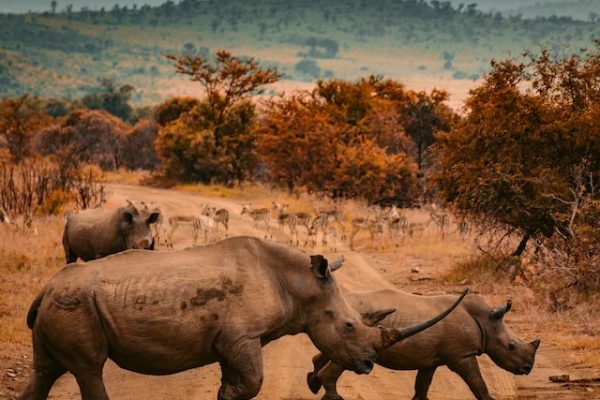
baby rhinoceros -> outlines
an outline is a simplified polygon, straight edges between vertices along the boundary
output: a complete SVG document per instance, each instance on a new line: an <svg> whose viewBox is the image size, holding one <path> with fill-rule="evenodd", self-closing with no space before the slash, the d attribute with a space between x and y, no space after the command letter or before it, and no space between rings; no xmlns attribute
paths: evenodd
<svg viewBox="0 0 600 400"><path fill-rule="evenodd" d="M539 339L528 343L517 338L504 323L502 316L512 308L509 300L505 306L493 309L478 295L469 295L445 320L418 334L384 349L378 351L376 363L392 370L418 370L414 387L415 393L413 400L427 400L428 391L437 367L445 365L464 379L477 400L492 400L485 383L480 372L476 356L485 353L500 367L514 374L527 374L532 370L536 351L540 343ZM417 296L393 289L385 289L378 291L348 294L347 299L351 306L361 314L380 307L393 307L398 311L381 322L382 326L397 326L406 324L442 309L452 303L457 298L451 295L435 296ZM343 400L336 390L337 381L345 369L319 353L313 358L314 372L310 372L307 377L309 388L316 394L323 385L326 392L322 400Z"/></svg>
<svg viewBox="0 0 600 400"><path fill-rule="evenodd" d="M150 225L156 223L160 214L158 209L139 208L129 201L127 206L114 209L97 208L84 210L68 218L66 222L63 234L63 245L67 264L75 262L78 257L85 261L89 261L130 249L154 249L154 241Z"/></svg>

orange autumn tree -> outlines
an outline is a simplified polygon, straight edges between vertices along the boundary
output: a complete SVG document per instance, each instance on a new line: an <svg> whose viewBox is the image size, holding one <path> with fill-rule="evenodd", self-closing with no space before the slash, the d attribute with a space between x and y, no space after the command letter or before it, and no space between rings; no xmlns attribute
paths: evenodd
<svg viewBox="0 0 600 400"><path fill-rule="evenodd" d="M253 126L256 116L254 104L251 100L252 96L262 93L263 86L277 81L281 76L276 68L262 68L254 58L237 57L222 49L211 58L199 55L194 57L167 55L174 63L176 72L188 76L191 81L197 82L202 90L202 96L199 102L188 99L182 99L165 103L156 110L155 115L161 126L156 142L156 149L161 162L162 174L166 179L207 183L216 182L231 184L252 177L258 162Z"/></svg>
<svg viewBox="0 0 600 400"><path fill-rule="evenodd" d="M406 152L411 148L411 143L399 121L398 104L406 98L404 88L396 82L374 77L353 82L336 80L320 81L312 92L297 94L290 97L270 100L266 105L258 130L259 150L264 161L267 165L270 179L291 189L302 186L311 191L324 191L334 197L363 198L372 201L385 197L413 198L416 194L416 164Z"/></svg>
<svg viewBox="0 0 600 400"><path fill-rule="evenodd" d="M572 198L573 180L571 170L583 162L588 162L594 183L600 176L600 41L595 48L584 55L576 54L564 59L543 49L539 56L528 54L528 60L518 62L513 60L495 61L481 86L472 90L466 104L466 116L452 132L438 136L439 169L434 179L441 199L450 206L472 217L498 225L520 234L522 239L513 254L521 255L529 239L540 234L550 237L556 232L568 237L569 202ZM589 184L584 190L591 191Z"/></svg>

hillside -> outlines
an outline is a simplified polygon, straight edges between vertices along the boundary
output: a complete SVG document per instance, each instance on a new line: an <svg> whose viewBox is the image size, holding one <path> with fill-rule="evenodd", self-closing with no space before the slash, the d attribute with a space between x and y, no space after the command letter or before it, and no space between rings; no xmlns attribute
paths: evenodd
<svg viewBox="0 0 600 400"><path fill-rule="evenodd" d="M600 38L600 24L563 18L539 19L531 20L483 12L472 6L455 9L448 2L394 1L333 0L324 5L319 1L277 2L258 0L250 3L239 0L209 1L186 0L177 4L168 2L159 7L112 8L108 11L92 11L13 15L0 15L0 89L4 95L15 95L27 92L42 96L76 98L98 87L98 78L109 77L137 88L135 100L138 104L152 104L170 95L193 94L196 88L181 77L176 76L170 62L163 55L167 53L209 54L218 49L227 49L238 55L254 56L265 64L278 66L285 75L277 90L308 86L314 79L331 77L351 79L370 74L379 74L402 81L415 88L446 87L463 97L474 80L487 70L491 59L519 55L525 49L538 50L540 43L557 50L568 43L571 50L589 46L594 38Z"/></svg>

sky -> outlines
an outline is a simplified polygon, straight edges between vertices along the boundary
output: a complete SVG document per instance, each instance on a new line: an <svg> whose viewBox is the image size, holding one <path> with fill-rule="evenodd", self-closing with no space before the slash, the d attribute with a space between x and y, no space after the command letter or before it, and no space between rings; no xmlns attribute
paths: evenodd
<svg viewBox="0 0 600 400"><path fill-rule="evenodd" d="M159 5L167 0L57 0L57 11L64 10L68 4L72 4L75 11L79 11L83 7L88 7L93 10L103 7L110 10L116 3L121 6L126 5L129 7L134 4L140 6L147 4L152 6ZM51 0L0 0L0 13L25 13L29 11L41 12L50 10L50 6Z"/></svg>

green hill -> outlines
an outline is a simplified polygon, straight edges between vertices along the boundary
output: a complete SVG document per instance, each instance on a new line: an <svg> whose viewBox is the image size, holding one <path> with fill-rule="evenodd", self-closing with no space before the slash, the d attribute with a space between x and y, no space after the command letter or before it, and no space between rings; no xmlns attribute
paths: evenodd
<svg viewBox="0 0 600 400"><path fill-rule="evenodd" d="M137 88L135 100L141 104L152 104L170 95L192 94L198 89L182 77L175 75L173 66L163 55L167 53L185 53L209 55L217 49L227 49L235 54L257 57L262 63L278 66L285 75L277 90L305 85L318 78L331 77L351 79L370 74L378 74L408 82L444 82L469 83L488 69L490 59L520 54L524 49L538 50L540 44L559 50L569 44L568 52L590 46L593 39L600 38L600 24L557 17L531 20L483 12L472 6L462 7L459 11L447 2L376 0L335 0L324 2L313 0L282 2L259 0L249 2L240 0L216 1L185 0L177 4L168 2L159 7L118 7L105 11L90 11L49 14L0 15L0 90L3 95L15 95L26 92L43 96L75 98L89 92L98 86L98 78L109 77Z"/></svg>

